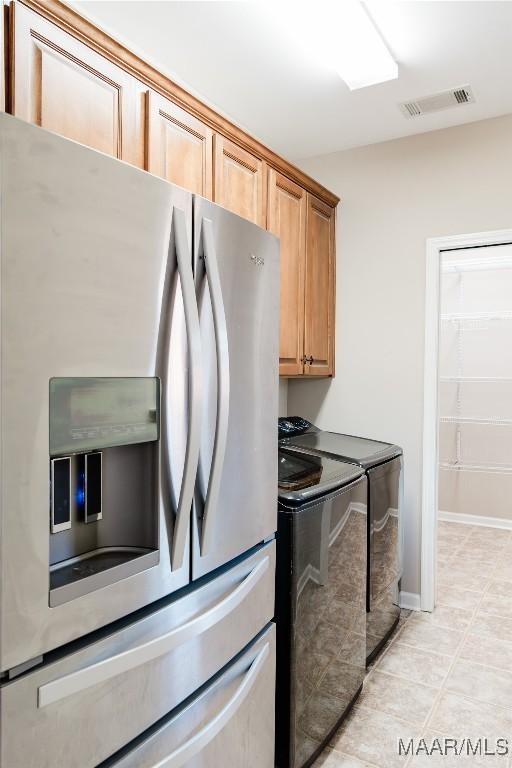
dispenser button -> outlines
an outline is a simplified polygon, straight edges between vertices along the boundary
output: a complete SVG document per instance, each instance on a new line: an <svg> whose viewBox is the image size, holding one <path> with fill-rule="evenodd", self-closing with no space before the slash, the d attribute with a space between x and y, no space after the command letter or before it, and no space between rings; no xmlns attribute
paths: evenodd
<svg viewBox="0 0 512 768"><path fill-rule="evenodd" d="M102 452L95 452L85 455L85 522L88 523L97 521L102 519Z"/></svg>
<svg viewBox="0 0 512 768"><path fill-rule="evenodd" d="M71 461L70 457L51 459L51 532L56 533L71 528Z"/></svg>

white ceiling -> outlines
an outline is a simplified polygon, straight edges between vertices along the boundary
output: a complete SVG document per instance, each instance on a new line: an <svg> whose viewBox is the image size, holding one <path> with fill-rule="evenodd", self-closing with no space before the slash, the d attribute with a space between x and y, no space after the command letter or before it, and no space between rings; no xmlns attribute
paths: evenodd
<svg viewBox="0 0 512 768"><path fill-rule="evenodd" d="M270 3L203 1L72 0L71 4L130 47L286 157L297 160L316 155L469 122L512 112L512 2L479 1L412 1L367 3L372 15L400 67L399 80L351 92L339 76L306 57L296 42L273 20ZM406 120L397 103L465 84L471 84L477 102ZM318 12L318 4L311 0L312 12Z"/></svg>

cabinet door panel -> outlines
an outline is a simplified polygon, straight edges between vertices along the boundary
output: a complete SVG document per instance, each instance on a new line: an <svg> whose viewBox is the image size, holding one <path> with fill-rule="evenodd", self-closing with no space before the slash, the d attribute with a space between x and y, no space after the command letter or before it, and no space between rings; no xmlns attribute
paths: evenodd
<svg viewBox="0 0 512 768"><path fill-rule="evenodd" d="M306 234L306 191L273 169L270 169L268 190L268 229L280 239L280 375L301 375L304 371L304 285Z"/></svg>
<svg viewBox="0 0 512 768"><path fill-rule="evenodd" d="M194 193L210 199L212 195L212 176L213 154L212 142L213 132L209 127L171 101L156 93L150 91L148 102L148 170Z"/></svg>
<svg viewBox="0 0 512 768"><path fill-rule="evenodd" d="M335 210L308 193L307 210L306 267L305 306L305 337L304 346L306 358L313 360L305 364L305 375L334 376L334 337L335 241L334 237L335 227Z"/></svg>
<svg viewBox="0 0 512 768"><path fill-rule="evenodd" d="M144 167L145 145L144 113L145 87L137 80L50 22L20 4L12 4L11 9L14 15L14 44L12 64L13 80L13 113L23 119L140 167Z"/></svg>
<svg viewBox="0 0 512 768"><path fill-rule="evenodd" d="M231 211L254 222L260 226L265 227L266 221L265 186L266 165L262 160L247 152L237 145L217 133L215 139L215 174L214 201Z"/></svg>

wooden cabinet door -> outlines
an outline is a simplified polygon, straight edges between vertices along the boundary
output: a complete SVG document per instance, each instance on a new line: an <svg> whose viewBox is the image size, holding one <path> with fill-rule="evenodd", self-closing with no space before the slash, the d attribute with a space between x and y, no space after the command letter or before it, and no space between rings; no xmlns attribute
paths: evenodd
<svg viewBox="0 0 512 768"><path fill-rule="evenodd" d="M38 14L19 3L12 3L14 43L11 56L11 86L13 115L140 167L144 167L145 153L145 86L136 79Z"/></svg>
<svg viewBox="0 0 512 768"><path fill-rule="evenodd" d="M214 201L235 213L252 221L262 227L266 226L266 185L265 181L266 167L264 162L217 133L214 138L215 147L214 190Z"/></svg>
<svg viewBox="0 0 512 768"><path fill-rule="evenodd" d="M304 348L306 361L304 373L308 375L329 376L334 375L335 291L335 209L330 207L309 193L307 202L306 245L305 308L305 331Z"/></svg>
<svg viewBox="0 0 512 768"><path fill-rule="evenodd" d="M207 198L212 199L213 132L207 125L169 100L151 90L148 94L148 170L192 192Z"/></svg>
<svg viewBox="0 0 512 768"><path fill-rule="evenodd" d="M304 370L304 286L306 239L306 203L307 195L305 190L275 170L270 168L268 188L268 229L280 239L280 323L279 368L280 375L289 376L302 374Z"/></svg>

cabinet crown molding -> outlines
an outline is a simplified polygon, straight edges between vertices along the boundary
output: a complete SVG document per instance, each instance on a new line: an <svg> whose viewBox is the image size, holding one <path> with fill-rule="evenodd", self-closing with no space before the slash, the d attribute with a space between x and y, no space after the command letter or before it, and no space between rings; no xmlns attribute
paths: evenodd
<svg viewBox="0 0 512 768"><path fill-rule="evenodd" d="M184 88L158 70L61 0L11 0L11 5L23 4L52 22L147 85L185 109L213 129L236 143L249 152L258 156L270 166L296 182L331 207L335 207L341 199L291 163L280 156L261 142L202 102Z"/></svg>

